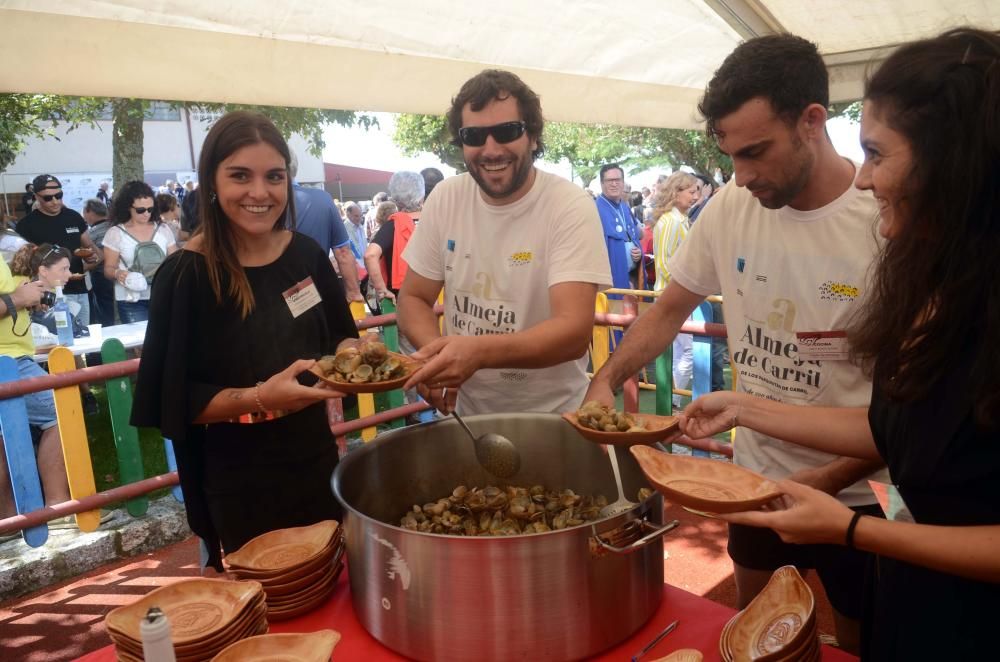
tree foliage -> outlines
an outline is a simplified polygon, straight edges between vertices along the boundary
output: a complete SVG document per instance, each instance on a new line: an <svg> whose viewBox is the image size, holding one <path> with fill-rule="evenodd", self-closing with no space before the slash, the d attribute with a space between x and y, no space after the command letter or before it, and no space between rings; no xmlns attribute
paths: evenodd
<svg viewBox="0 0 1000 662"><path fill-rule="evenodd" d="M357 126L367 129L378 125L376 117L352 111L296 107L261 106L241 104L212 104L175 102L190 109L224 113L239 110L258 112L268 116L282 134L287 137L296 133L304 137L309 145L309 153L321 159L325 143L323 136L323 129L328 124L336 124L348 127Z"/></svg>
<svg viewBox="0 0 1000 662"><path fill-rule="evenodd" d="M445 116L408 114L401 114L396 117L393 141L406 156L414 157L424 152L432 153L442 162L454 168L460 173L467 170L462 154L461 149L451 144L451 139Z"/></svg>
<svg viewBox="0 0 1000 662"><path fill-rule="evenodd" d="M57 138L56 127L63 126L72 131L82 125L95 126L98 120L107 119L109 111L113 122L113 178L115 182L144 179L143 156L143 121L153 104L151 100L138 99L26 94L0 94L0 172L6 169L26 147L26 141L31 138ZM309 143L309 152L320 158L324 149L323 128L330 123L368 128L378 124L373 116L348 111L305 108L169 101L172 107L221 113L237 110L251 110L268 115L285 137L297 132Z"/></svg>
<svg viewBox="0 0 1000 662"><path fill-rule="evenodd" d="M692 131L630 127L602 124L583 124L551 122L546 125L543 136L546 160L558 162L564 159L570 163L574 174L586 188L597 176L601 165L612 162L620 163L629 174L659 167L675 168L685 165L700 173L711 175L717 166L726 174L732 171L731 160L719 151L714 141L702 132ZM444 116L414 115L403 114L397 117L393 142L408 156L429 152L460 171L466 170L460 150L452 145Z"/></svg>
<svg viewBox="0 0 1000 662"><path fill-rule="evenodd" d="M81 100L76 103L68 103L67 98L57 95L49 95L6 93L0 95L0 172L5 171L25 148L27 140L31 138L57 138L56 130L60 125L72 129L84 124L94 126L96 116L103 105Z"/></svg>
<svg viewBox="0 0 1000 662"><path fill-rule="evenodd" d="M855 101L844 104L835 104L831 107L830 114L831 117L837 117L842 116L847 118L855 124L859 124L861 119L862 101Z"/></svg>
<svg viewBox="0 0 1000 662"><path fill-rule="evenodd" d="M565 158L571 165L574 176L579 177L583 186L587 187L598 176L600 167L606 163L617 162L627 169L635 149L635 140L634 131L630 128L611 125L591 125L553 122L546 125L543 135L547 158L555 163Z"/></svg>

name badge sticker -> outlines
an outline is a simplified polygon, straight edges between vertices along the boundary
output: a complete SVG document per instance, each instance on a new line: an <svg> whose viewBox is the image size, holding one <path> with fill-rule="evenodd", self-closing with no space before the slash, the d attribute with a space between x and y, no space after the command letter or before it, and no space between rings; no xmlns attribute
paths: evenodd
<svg viewBox="0 0 1000 662"><path fill-rule="evenodd" d="M282 295L294 318L296 318L322 301L322 299L311 277L307 277L282 293Z"/></svg>
<svg viewBox="0 0 1000 662"><path fill-rule="evenodd" d="M842 330L833 330L835 331L797 332L796 335L800 357L807 360L847 360L849 356L849 350L846 331Z"/></svg>

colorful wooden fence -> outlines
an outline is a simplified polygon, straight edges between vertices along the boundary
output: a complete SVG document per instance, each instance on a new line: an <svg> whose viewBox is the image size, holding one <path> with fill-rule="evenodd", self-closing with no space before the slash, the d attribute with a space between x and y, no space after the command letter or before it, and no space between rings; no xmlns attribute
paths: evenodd
<svg viewBox="0 0 1000 662"><path fill-rule="evenodd" d="M104 366L76 370L70 350L58 346L49 354L49 377L19 380L16 359L0 355L0 427L17 515L0 521L0 530L20 527L24 541L34 548L45 544L48 537L47 521L66 514L75 514L81 531L94 531L99 525L99 507L125 499L127 512L136 517L146 514L149 492L169 486L178 502L183 500L176 473L176 463L170 439L163 440L169 474L145 478L137 430L128 422L133 398L130 376L138 370L138 359L127 359L124 348L117 338L104 341L101 351ZM52 388L54 393L58 422L72 501L45 507L23 394ZM97 494L78 383L103 381L108 395L108 404L122 486ZM388 423L392 428L403 425L406 414L432 415L426 403L405 404L401 390L388 393L388 411L376 413L372 395L359 397L359 420L330 424L337 437L360 429L363 440L373 439L377 424ZM609 358L609 325L625 328L634 320L634 314L618 315L607 313L607 298L601 293L596 303L593 362L596 371ZM696 335L694 396L710 390L711 337ZM353 311L360 328L382 327L386 344L393 351L400 349L393 304L383 301L388 314L365 318L361 311ZM672 376L669 346L656 362L657 413L671 413ZM721 327L702 324L711 318L711 309L706 303L695 313L693 330L718 334ZM626 398L627 409L636 411L636 397Z"/></svg>

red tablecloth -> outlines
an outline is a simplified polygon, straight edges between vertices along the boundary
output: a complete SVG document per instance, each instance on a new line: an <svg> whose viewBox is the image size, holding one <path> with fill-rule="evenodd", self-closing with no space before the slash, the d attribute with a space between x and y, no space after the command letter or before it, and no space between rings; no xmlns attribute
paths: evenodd
<svg viewBox="0 0 1000 662"><path fill-rule="evenodd" d="M718 640L723 625L735 614L734 610L683 590L664 584L664 599L657 613L637 633L620 645L598 656L594 660L619 662L627 660L649 642L672 621L679 620L679 626L646 655L654 660L680 648L694 648L703 652L705 662L719 662ZM369 662L406 659L383 646L364 630L354 612L345 568L331 597L324 605L309 613L294 619L273 623L270 627L270 633L307 632L328 628L338 630L342 636L334 652L334 660L363 660ZM116 658L113 644L79 658L79 662L115 662ZM835 648L824 646L822 660L826 662L849 662L857 659Z"/></svg>

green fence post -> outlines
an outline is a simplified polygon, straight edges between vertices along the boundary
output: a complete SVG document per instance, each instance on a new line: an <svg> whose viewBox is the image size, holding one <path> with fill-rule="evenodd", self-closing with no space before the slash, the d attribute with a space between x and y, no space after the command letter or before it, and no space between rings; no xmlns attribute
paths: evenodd
<svg viewBox="0 0 1000 662"><path fill-rule="evenodd" d="M132 393L129 376L110 379L105 382L112 427L119 465L121 481L125 484L137 482L145 478L137 429L129 423L132 406ZM107 364L126 360L125 349L121 341L115 338L110 338L102 344L101 354L103 363ZM148 496L140 496L127 501L126 508L133 517L142 517L148 509Z"/></svg>

